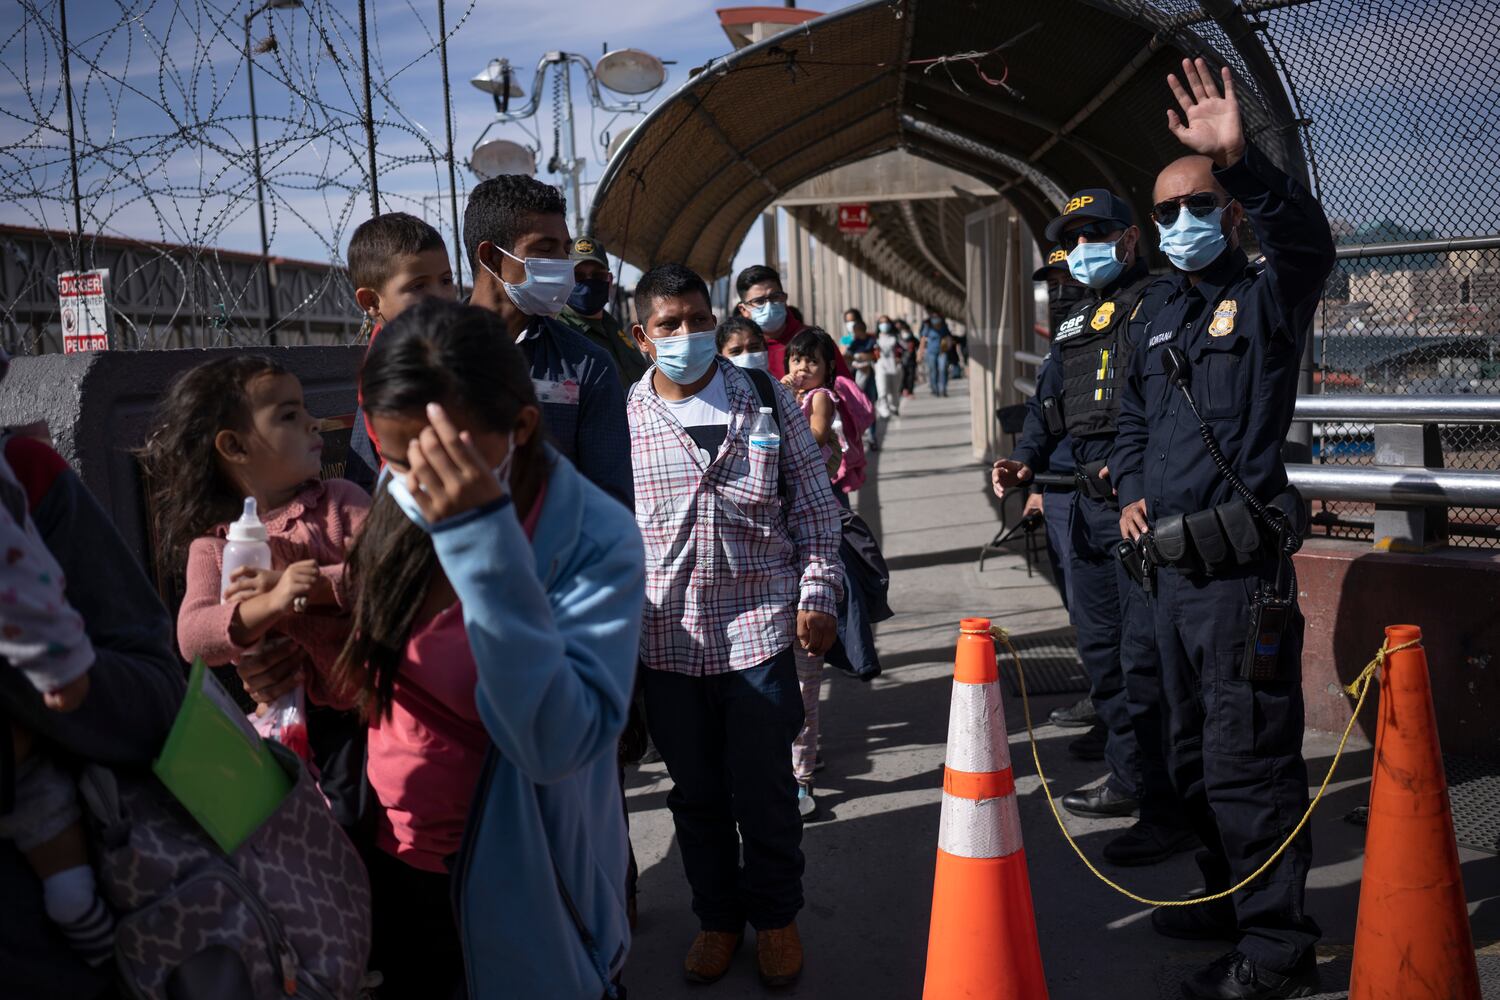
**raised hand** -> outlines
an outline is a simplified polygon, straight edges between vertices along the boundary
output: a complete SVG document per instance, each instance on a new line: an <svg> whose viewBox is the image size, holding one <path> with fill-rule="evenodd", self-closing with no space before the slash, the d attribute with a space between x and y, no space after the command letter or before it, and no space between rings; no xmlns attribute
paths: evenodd
<svg viewBox="0 0 1500 1000"><path fill-rule="evenodd" d="M1181 117L1173 108L1167 111L1169 129L1176 138L1194 152L1208 156L1221 168L1231 165L1243 155L1245 146L1243 127L1230 71L1226 66L1221 72L1223 87L1222 94L1205 60L1183 60L1183 81L1169 73L1168 83L1182 110Z"/></svg>

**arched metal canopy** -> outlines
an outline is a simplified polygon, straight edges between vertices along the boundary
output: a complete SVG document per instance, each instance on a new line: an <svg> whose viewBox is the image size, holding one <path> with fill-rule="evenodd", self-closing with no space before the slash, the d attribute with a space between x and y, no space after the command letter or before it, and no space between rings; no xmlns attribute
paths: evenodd
<svg viewBox="0 0 1500 1000"><path fill-rule="evenodd" d="M612 250L639 267L679 261L712 278L724 275L757 214L795 185L834 168L898 148L978 177L1008 199L1035 233L1058 211L1060 194L1091 186L1107 186L1131 202L1139 220L1147 218L1154 175L1184 150L1167 130L1165 111L1172 101L1164 80L1186 54L1233 68L1248 133L1279 165L1305 175L1296 127L1279 81L1249 23L1230 0L1099 0L1049 0L1035 3L956 0L867 0L711 62L652 112L610 162L594 199L589 227ZM917 271L931 272L931 256L952 256L952 247L925 254L896 241L891 248ZM933 286L951 294L951 280Z"/></svg>

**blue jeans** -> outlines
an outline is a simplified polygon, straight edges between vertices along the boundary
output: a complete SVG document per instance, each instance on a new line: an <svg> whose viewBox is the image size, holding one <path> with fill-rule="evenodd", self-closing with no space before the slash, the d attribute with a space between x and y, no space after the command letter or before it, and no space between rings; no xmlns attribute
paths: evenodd
<svg viewBox="0 0 1500 1000"><path fill-rule="evenodd" d="M926 357L929 370L929 383L933 394L939 396L946 395L946 390L948 379L947 356L941 353L929 352Z"/></svg>
<svg viewBox="0 0 1500 1000"><path fill-rule="evenodd" d="M792 745L803 725L804 711L791 648L751 669L700 677L647 668L642 673L649 730L674 782L668 799L696 914L704 931L740 933L747 921L758 930L777 929L792 922L802 906L802 827L791 760Z"/></svg>

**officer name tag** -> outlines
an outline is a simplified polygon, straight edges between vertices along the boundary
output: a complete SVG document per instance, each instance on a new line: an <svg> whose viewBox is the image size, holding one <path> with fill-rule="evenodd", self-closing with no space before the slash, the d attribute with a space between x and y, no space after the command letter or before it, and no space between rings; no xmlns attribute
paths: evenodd
<svg viewBox="0 0 1500 1000"><path fill-rule="evenodd" d="M1060 325L1053 338L1054 343L1064 340L1076 335L1083 329L1086 318L1085 314L1081 313L1066 320Z"/></svg>
<svg viewBox="0 0 1500 1000"><path fill-rule="evenodd" d="M1173 339L1176 331L1165 331L1151 336L1148 342L1148 348L1154 348Z"/></svg>
<svg viewBox="0 0 1500 1000"><path fill-rule="evenodd" d="M569 405L578 405L580 397L580 386L575 380L556 381L543 379L533 379L534 389L539 403L549 403Z"/></svg>

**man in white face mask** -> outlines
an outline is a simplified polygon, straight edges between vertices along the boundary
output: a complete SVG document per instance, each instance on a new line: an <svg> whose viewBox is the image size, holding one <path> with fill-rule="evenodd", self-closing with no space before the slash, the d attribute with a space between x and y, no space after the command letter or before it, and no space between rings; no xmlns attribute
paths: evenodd
<svg viewBox="0 0 1500 1000"><path fill-rule="evenodd" d="M527 359L548 435L561 453L589 480L628 506L633 504L628 431L624 410L624 398L613 359L609 354L557 319L577 285L565 215L566 203L557 189L524 175L503 175L483 182L472 189L465 212L463 236L475 279L469 303L497 312Z"/></svg>

